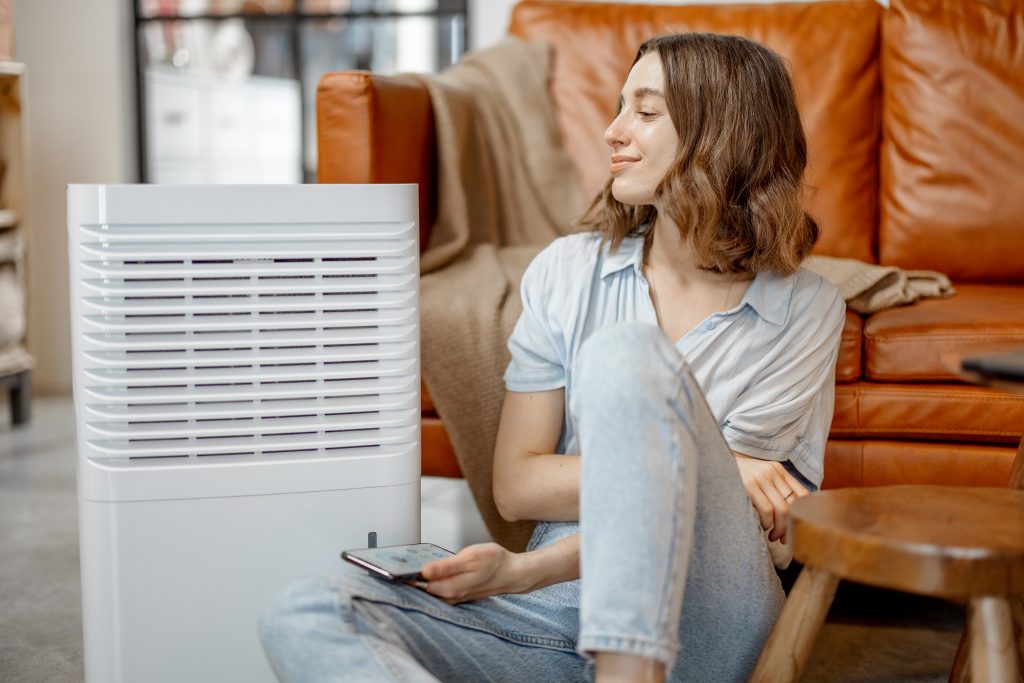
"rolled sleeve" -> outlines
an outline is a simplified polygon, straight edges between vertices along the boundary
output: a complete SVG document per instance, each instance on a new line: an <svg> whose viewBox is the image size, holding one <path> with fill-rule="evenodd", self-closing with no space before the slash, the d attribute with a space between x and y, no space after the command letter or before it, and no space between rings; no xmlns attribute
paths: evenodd
<svg viewBox="0 0 1024 683"><path fill-rule="evenodd" d="M508 342L511 359L504 374L506 390L516 392L534 392L551 390L564 387L566 383L565 368L565 347L563 334L551 309L553 289L550 268L552 250L550 246L534 259L524 274L520 288L522 311Z"/></svg>

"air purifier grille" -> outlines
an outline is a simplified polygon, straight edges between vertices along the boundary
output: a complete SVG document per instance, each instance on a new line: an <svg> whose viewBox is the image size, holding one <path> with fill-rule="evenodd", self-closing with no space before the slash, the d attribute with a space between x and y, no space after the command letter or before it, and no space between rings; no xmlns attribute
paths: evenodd
<svg viewBox="0 0 1024 683"><path fill-rule="evenodd" d="M75 305L84 344L80 358L83 398L86 459L145 467L169 461L182 465L247 459L328 458L405 452L419 435L416 223L140 225L107 223L79 225L79 302Z"/></svg>

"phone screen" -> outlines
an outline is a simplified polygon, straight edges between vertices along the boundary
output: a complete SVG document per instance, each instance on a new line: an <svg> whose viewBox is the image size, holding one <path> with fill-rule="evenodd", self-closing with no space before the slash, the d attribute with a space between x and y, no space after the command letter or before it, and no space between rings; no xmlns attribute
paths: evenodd
<svg viewBox="0 0 1024 683"><path fill-rule="evenodd" d="M455 555L450 551L430 543L413 544L343 551L342 558L375 572L393 578L403 578L417 576L422 566L429 562Z"/></svg>

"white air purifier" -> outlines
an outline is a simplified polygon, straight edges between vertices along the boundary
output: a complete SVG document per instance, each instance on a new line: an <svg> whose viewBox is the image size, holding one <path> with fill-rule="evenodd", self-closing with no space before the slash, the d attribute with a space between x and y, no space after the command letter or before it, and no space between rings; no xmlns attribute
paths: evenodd
<svg viewBox="0 0 1024 683"><path fill-rule="evenodd" d="M419 541L420 416L417 193L415 185L369 186L307 185L303 186L71 186L68 195L70 277L86 681L94 683L251 682L275 680L257 639L258 618L271 597L290 581L336 569L341 549Z"/></svg>

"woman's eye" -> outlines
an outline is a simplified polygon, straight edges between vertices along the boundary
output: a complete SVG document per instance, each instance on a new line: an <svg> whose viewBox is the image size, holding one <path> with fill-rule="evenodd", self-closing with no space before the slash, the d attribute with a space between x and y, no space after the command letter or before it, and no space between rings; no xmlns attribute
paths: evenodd
<svg viewBox="0 0 1024 683"><path fill-rule="evenodd" d="M655 112L640 111L639 110L638 115L644 118L650 118L656 116Z"/></svg>

